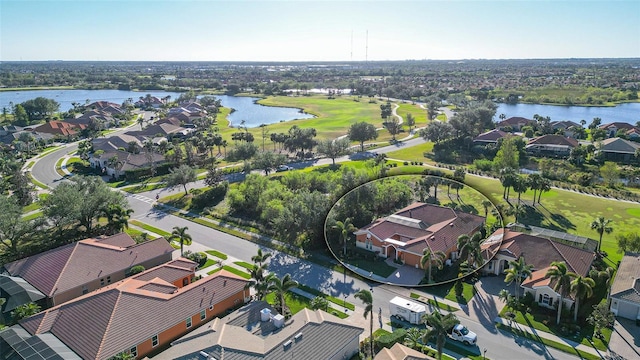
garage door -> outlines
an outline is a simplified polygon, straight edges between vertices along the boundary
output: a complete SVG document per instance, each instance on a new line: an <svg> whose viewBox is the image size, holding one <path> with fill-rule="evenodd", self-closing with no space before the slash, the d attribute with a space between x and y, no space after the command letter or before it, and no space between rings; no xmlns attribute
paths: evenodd
<svg viewBox="0 0 640 360"><path fill-rule="evenodd" d="M636 318L638 314L638 305L633 305L625 302L619 301L618 302L618 316L619 316L633 320L636 320Z"/></svg>

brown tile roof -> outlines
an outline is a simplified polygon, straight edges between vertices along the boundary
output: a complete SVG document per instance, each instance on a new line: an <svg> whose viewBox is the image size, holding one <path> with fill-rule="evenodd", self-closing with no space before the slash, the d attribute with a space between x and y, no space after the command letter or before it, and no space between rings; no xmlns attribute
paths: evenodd
<svg viewBox="0 0 640 360"><path fill-rule="evenodd" d="M65 136L74 135L83 129L86 128L86 124L72 124L67 122L61 121L49 121L35 128L34 131L39 132Z"/></svg>
<svg viewBox="0 0 640 360"><path fill-rule="evenodd" d="M631 124L623 122L611 122L613 123L604 124L599 126L600 129L611 129L609 128L623 129L627 130L635 128L635 126Z"/></svg>
<svg viewBox="0 0 640 360"><path fill-rule="evenodd" d="M358 231L368 231L381 240L391 238L407 243L401 250L421 254L424 248L428 247L433 251L448 251L457 243L457 238L463 234L468 234L472 232L484 223L484 217L458 211L445 207L417 202L400 210L391 216L379 219L364 227Z"/></svg>
<svg viewBox="0 0 640 360"><path fill-rule="evenodd" d="M179 279L183 278L194 272L196 263L190 262L193 266L192 268L175 265L175 261L166 264L161 267L157 267L136 275L135 274L134 278L141 281L149 281L155 278L160 278L165 280L170 283L172 283Z"/></svg>
<svg viewBox="0 0 640 360"><path fill-rule="evenodd" d="M594 252L570 246L544 238L527 234L507 230L504 236L499 251L502 254L511 256L516 259L523 255L526 263L534 266L534 270L539 270L548 268L551 262L558 261L567 263L568 270L582 276L586 276L590 269L592 263L595 258ZM502 233L502 229L498 229L492 236ZM487 245L482 246L483 250Z"/></svg>
<svg viewBox="0 0 640 360"><path fill-rule="evenodd" d="M164 238L159 238L138 244L127 234L123 233L100 239L86 239L6 264L5 267L12 276L20 276L47 296L52 297L58 292L64 292L103 277L119 272L157 257L173 252L174 250Z"/></svg>
<svg viewBox="0 0 640 360"><path fill-rule="evenodd" d="M537 137L529 141L527 145L541 144L550 145L559 145L571 147L577 147L579 144L577 140L570 138L568 138L562 135L550 134L552 135L545 135Z"/></svg>
<svg viewBox="0 0 640 360"><path fill-rule="evenodd" d="M107 359L132 346L140 343L198 313L203 310L245 290L246 280L223 270L213 275L188 285L171 293L166 293L167 287L155 282L151 284L134 278L126 279L73 300L54 307L24 320L20 324L33 335L50 332L85 359Z"/></svg>
<svg viewBox="0 0 640 360"><path fill-rule="evenodd" d="M611 289L611 297L618 298L633 302L640 303L640 254L636 253L625 253L616 273Z"/></svg>
<svg viewBox="0 0 640 360"><path fill-rule="evenodd" d="M517 125L521 124L526 125L533 123L535 123L535 120L525 118L521 117L511 117L509 118L499 122L497 126L510 126Z"/></svg>
<svg viewBox="0 0 640 360"><path fill-rule="evenodd" d="M498 140L508 135L509 134L505 132L497 129L494 129L487 132L481 134L477 136L477 137L473 139L474 142L478 142L497 143Z"/></svg>

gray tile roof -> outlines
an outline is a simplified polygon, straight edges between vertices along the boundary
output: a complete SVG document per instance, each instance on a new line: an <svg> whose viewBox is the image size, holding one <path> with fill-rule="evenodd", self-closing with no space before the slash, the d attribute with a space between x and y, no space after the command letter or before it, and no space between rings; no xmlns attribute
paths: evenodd
<svg viewBox="0 0 640 360"><path fill-rule="evenodd" d="M252 303L223 319L216 319L188 335L172 343L173 346L153 359L202 359L199 352L203 351L219 359L224 351L224 360L285 359L297 359L312 360L329 359L335 356L343 357L338 352L361 334L364 329L347 323L343 320L319 310L315 311L304 309L286 321L285 325L282 329L262 331L263 324L259 320L259 311L266 306L264 302ZM290 346L283 345L291 339ZM294 337L301 333L297 340ZM238 316L244 320L237 320Z"/></svg>
<svg viewBox="0 0 640 360"><path fill-rule="evenodd" d="M52 297L56 294L75 288L93 281L130 268L137 265L173 252L174 250L164 238L159 238L138 244L127 234L123 233L100 239L86 239L6 264L5 267L10 275L21 277L47 296Z"/></svg>
<svg viewBox="0 0 640 360"><path fill-rule="evenodd" d="M244 291L248 281L223 270L212 275L188 285L169 294L164 291L155 292L152 287L140 288L150 284L133 278L126 279L68 302L59 305L21 321L20 325L33 335L50 333L54 335L75 352L85 359L106 359L132 346L140 343L164 331L207 308Z"/></svg>
<svg viewBox="0 0 640 360"><path fill-rule="evenodd" d="M603 152L622 153L635 154L636 149L640 148L640 144L627 140L619 138L610 138L602 141L602 145L599 150Z"/></svg>
<svg viewBox="0 0 640 360"><path fill-rule="evenodd" d="M611 297L622 299L633 302L640 303L640 254L636 253L625 253L616 273L611 289Z"/></svg>

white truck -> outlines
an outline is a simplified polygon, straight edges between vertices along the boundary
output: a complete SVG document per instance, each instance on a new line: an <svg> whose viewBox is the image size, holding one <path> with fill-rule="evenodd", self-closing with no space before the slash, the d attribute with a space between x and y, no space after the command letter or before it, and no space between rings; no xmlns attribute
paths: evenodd
<svg viewBox="0 0 640 360"><path fill-rule="evenodd" d="M427 307L423 304L400 297L396 296L389 302L389 306L391 317L395 317L402 321L406 321L412 324L419 324L424 323L422 319L423 315L427 314Z"/></svg>
<svg viewBox="0 0 640 360"><path fill-rule="evenodd" d="M465 326L458 324L453 327L449 335L453 340L459 341L467 345L475 345L477 340L477 334L469 330Z"/></svg>

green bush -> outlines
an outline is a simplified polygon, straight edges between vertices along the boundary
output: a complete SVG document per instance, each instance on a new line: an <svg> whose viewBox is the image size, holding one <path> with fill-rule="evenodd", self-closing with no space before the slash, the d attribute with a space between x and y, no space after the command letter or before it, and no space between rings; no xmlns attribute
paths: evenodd
<svg viewBox="0 0 640 360"><path fill-rule="evenodd" d="M202 209L213 206L218 202L222 200L226 194L228 189L228 182L226 181L219 184L204 191L192 194L194 195L191 202L191 207L195 209Z"/></svg>
<svg viewBox="0 0 640 360"><path fill-rule="evenodd" d="M141 265L136 265L138 266L133 266L133 267L129 269L128 274L130 276L140 273L144 271L145 271L145 267Z"/></svg>
<svg viewBox="0 0 640 360"><path fill-rule="evenodd" d="M379 337L375 339L376 345L379 348L388 347L386 348L391 348L394 344L403 340L407 332L405 329L396 329L390 334L386 334Z"/></svg>

